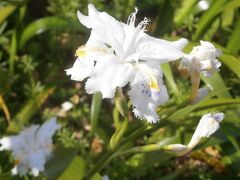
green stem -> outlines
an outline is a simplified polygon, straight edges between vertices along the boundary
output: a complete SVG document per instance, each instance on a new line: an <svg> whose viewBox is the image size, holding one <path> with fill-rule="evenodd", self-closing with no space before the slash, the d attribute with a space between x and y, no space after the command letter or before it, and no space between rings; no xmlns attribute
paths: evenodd
<svg viewBox="0 0 240 180"><path fill-rule="evenodd" d="M166 120L172 115L172 113L168 113L162 120L161 118L161 123L156 124L153 126L152 126L147 123L146 123L138 129L132 133L127 137L114 146L114 151L111 149L108 150L104 155L96 164L93 168L88 171L84 179L90 179L94 174L98 172L113 158L119 155L121 155L120 149L124 146L129 142L131 142L139 137L141 137L154 131L170 123L170 122ZM183 102L179 107L186 105L186 102ZM134 150L130 150L129 153L133 151L137 151L140 149L132 149ZM128 151L125 152L128 153Z"/></svg>
<svg viewBox="0 0 240 180"><path fill-rule="evenodd" d="M101 159L97 162L93 168L89 170L83 179L84 180L89 180L94 174L98 172L109 162L111 158L114 153L112 150L108 150Z"/></svg>
<svg viewBox="0 0 240 180"><path fill-rule="evenodd" d="M154 151L158 151L162 150L162 146L161 146L157 144L149 144L151 145L140 146L134 147L130 149L124 151L120 151L116 153L115 153L113 157L115 158L115 157L127 154L136 153L134 154L139 153L146 153Z"/></svg>
<svg viewBox="0 0 240 180"><path fill-rule="evenodd" d="M147 127L147 124L146 124L131 134L120 143L117 145L115 147L114 151L110 149L105 153L103 157L99 160L93 168L88 171L86 175L83 179L90 179L93 175L101 170L110 160L119 149L130 141L134 139L140 135L143 130Z"/></svg>

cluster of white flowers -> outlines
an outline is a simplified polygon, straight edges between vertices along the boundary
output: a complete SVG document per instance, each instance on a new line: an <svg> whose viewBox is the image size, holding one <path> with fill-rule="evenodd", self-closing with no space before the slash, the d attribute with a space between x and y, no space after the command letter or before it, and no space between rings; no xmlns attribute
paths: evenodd
<svg viewBox="0 0 240 180"><path fill-rule="evenodd" d="M195 47L189 55L184 54L182 50L189 41L183 38L173 42L151 37L145 33L145 29L150 20L146 18L136 26L135 24L137 9L129 16L127 24L120 22L105 12L101 12L97 11L93 4L89 4L88 9L88 16L83 15L82 13L78 12L79 21L85 26L91 30L91 34L86 44L78 48L76 52L77 59L72 68L66 70L67 75L70 75L72 80L81 81L87 78L86 86L86 90L89 94L101 92L104 98L113 98L117 87L121 88L130 83L130 89L128 94L132 103L135 116L141 119L145 119L149 122L155 122L160 119L156 112L156 108L160 105L165 103L169 98L166 87L163 82L163 74L159 64L161 64L182 58L182 65L190 71L196 70L203 73L208 76L212 74L212 72L216 71L220 64L215 58L218 54L212 44L201 41L201 46Z"/></svg>
<svg viewBox="0 0 240 180"><path fill-rule="evenodd" d="M38 174L44 170L44 165L51 155L52 149L53 149L52 138L56 130L60 128L56 121L56 118L52 118L41 126L37 125L33 125L21 131L19 135L14 136L4 137L0 139L0 151L7 150L11 150L14 156L15 160L15 166L12 170L12 174L25 175L30 170L33 176L38 176Z"/></svg>
<svg viewBox="0 0 240 180"><path fill-rule="evenodd" d="M201 118L197 127L188 145L177 144L173 144L165 146L164 149L165 150L171 153L173 153L179 155L183 155L187 153L193 149L201 140L203 138L207 138L209 137L219 129L220 125L219 126L220 122L224 119L224 114L222 113L209 113L207 114L206 114Z"/></svg>

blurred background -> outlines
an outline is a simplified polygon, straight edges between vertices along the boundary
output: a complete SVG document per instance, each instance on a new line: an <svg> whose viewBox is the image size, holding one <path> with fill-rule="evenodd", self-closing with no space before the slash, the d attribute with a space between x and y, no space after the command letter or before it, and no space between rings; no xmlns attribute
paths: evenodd
<svg viewBox="0 0 240 180"><path fill-rule="evenodd" d="M74 54L76 49L85 43L91 32L78 22L76 14L77 9L87 15L87 4L91 2L101 11L105 11L120 21L126 22L128 17L135 7L138 7L137 23L146 17L152 20L147 27L147 34L172 41L182 37L189 39L190 43L183 51L187 52L191 51L192 47L199 44L199 40L210 41L223 52L220 61L222 62L221 71L210 78L202 78L202 85L206 84L212 88L210 95L200 104L188 106L170 119L169 124L133 142L129 146L141 145L162 142L170 142L187 143L193 132L202 114L211 111L222 111L227 114L220 131L213 137L199 146L191 153L183 157L173 157L162 152L141 153L133 155L125 155L114 159L102 170L101 175L107 175L112 179L220 179L240 179L240 65L239 51L240 47L240 0L234 0L91 0L0 0L0 137L18 132L22 127L35 123L41 123L52 116L57 116L64 128L57 135L56 141L64 147L73 149L88 162L94 163L103 153L109 140L115 129L122 122L123 118L119 113L113 100L101 100L100 95L87 95L84 89L84 82L75 82L65 75L64 70L71 67L75 60ZM177 105L189 96L191 89L190 80L178 71L179 61L169 64L163 64L163 69L171 100L162 110ZM10 172L13 162L9 160L9 153L0 153L0 179L12 179ZM142 123L129 114L130 118L137 123ZM45 175L38 178L44 179Z"/></svg>

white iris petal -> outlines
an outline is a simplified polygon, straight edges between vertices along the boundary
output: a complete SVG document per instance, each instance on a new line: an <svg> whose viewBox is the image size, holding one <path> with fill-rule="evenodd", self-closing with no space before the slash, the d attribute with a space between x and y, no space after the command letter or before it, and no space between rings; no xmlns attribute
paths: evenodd
<svg viewBox="0 0 240 180"><path fill-rule="evenodd" d="M87 81L86 84L86 88L87 92L91 94L99 91L103 93L103 98L110 98L114 97L114 94L117 87L122 87L126 85L131 78L133 74L133 68L131 64L127 63L122 63L118 60L117 56L111 55L105 55L107 56L103 56L102 60L99 60L96 65L92 75Z"/></svg>
<svg viewBox="0 0 240 180"><path fill-rule="evenodd" d="M133 81L131 83L131 90L129 91L129 95L134 107L133 111L135 115L141 119L147 119L147 121L153 123L160 119L156 112L156 108L160 105L168 101L169 96L168 95L167 90L162 80L162 73L160 68L149 67L145 65L139 65L135 68L138 68L138 70Z"/></svg>

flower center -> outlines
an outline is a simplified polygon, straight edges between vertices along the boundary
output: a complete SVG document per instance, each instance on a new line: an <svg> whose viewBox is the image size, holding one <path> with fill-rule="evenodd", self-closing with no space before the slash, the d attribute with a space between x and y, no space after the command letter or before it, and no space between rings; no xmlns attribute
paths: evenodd
<svg viewBox="0 0 240 180"><path fill-rule="evenodd" d="M159 92L160 90L160 89L157 78L153 71L149 70L148 69L146 73L145 71L147 77L147 81L150 88Z"/></svg>
<svg viewBox="0 0 240 180"><path fill-rule="evenodd" d="M149 80L149 86L152 90L153 89L157 91L160 91L160 88L158 84L157 79L153 76L151 76Z"/></svg>
<svg viewBox="0 0 240 180"><path fill-rule="evenodd" d="M107 49L106 48L94 47L87 47L84 45L80 46L76 51L75 56L82 57L86 56L87 52L89 51L96 52L107 53Z"/></svg>
<svg viewBox="0 0 240 180"><path fill-rule="evenodd" d="M75 56L82 57L84 57L86 54L86 49L84 45L82 46L80 46L76 51Z"/></svg>

